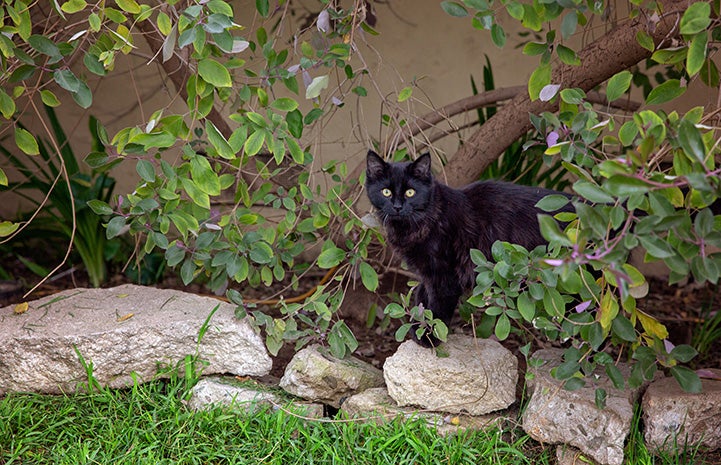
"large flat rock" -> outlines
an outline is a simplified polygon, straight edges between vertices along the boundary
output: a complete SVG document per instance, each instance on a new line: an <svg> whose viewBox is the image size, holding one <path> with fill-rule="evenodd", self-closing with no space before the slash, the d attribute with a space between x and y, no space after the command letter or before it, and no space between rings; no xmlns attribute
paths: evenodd
<svg viewBox="0 0 721 465"><path fill-rule="evenodd" d="M30 302L27 311L18 315L13 305L0 309L0 395L13 391L28 391L50 393L73 392L78 383L87 382L86 369L80 361L79 353L88 366L92 364L93 376L101 385L115 387L133 385L133 375L141 382L155 378L160 367L174 367L189 354L204 364L203 374L226 373L243 376L262 376L270 371L272 363L262 340L246 321L238 320L234 315L235 306L209 297L202 297L183 292L132 285L124 285L108 289L74 289ZM200 342L197 337L209 317L206 330Z"/></svg>
<svg viewBox="0 0 721 465"><path fill-rule="evenodd" d="M585 387L570 392L563 388L563 382L551 377L550 370L562 363L563 349L543 349L533 354L528 370L533 375L527 382L530 398L522 417L523 429L533 438L541 443L566 444L578 448L583 454L602 464L621 465L624 460L624 442L630 431L635 402L640 394L641 389L618 390L603 374L596 377L589 376ZM607 391L606 407L600 410L595 403L595 391L598 387ZM630 371L626 365L620 363L619 368L627 377Z"/></svg>
<svg viewBox="0 0 721 465"><path fill-rule="evenodd" d="M692 447L701 445L711 450L721 448L721 379L702 379L702 391L698 393L689 393L684 391L673 378L668 377L656 381L651 384L644 395L642 404L645 429L645 440L649 448L656 451L665 451L682 449L686 445ZM716 376L721 376L721 370L716 369L712 370Z"/></svg>
<svg viewBox="0 0 721 465"><path fill-rule="evenodd" d="M320 402L338 408L344 399L367 389L383 386L383 375L380 370L365 362L352 356L341 359L334 358L328 350L317 345L312 345L297 352L286 368L284 375L279 384L285 391L291 394L313 402Z"/></svg>
<svg viewBox="0 0 721 465"><path fill-rule="evenodd" d="M424 348L412 341L407 341L400 345L396 353L385 361L383 372L389 395L401 406L416 406L433 411L453 413L467 413L471 415L480 415L504 409L516 401L516 385L518 378L518 363L516 357L496 341L460 335L451 335L443 346L448 356L440 358L433 349Z"/></svg>

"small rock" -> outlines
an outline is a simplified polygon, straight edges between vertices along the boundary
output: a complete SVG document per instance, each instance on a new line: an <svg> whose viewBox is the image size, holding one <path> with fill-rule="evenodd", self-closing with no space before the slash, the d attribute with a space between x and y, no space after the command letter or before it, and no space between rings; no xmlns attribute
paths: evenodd
<svg viewBox="0 0 721 465"><path fill-rule="evenodd" d="M23 391L52 393L73 392L78 384L87 382L87 374L78 354L82 356L88 368L92 363L93 376L99 384L114 388L130 386L137 380L144 383L158 376L158 366L174 367L188 354L208 364L203 369L204 374L227 373L242 376L261 376L270 372L272 361L261 338L246 321L239 320L234 316L235 306L215 299L177 291L132 285L126 285L108 289L73 289L30 302L27 310L19 314L10 306L0 309L0 396L10 391ZM199 331L213 312L202 339L198 341Z"/></svg>
<svg viewBox="0 0 721 465"><path fill-rule="evenodd" d="M721 448L721 380L702 379L702 392L696 394L685 392L673 378L663 378L652 383L644 394L642 403L645 432L644 438L648 447L660 451L677 450L685 445L693 446L701 445L711 450ZM721 370L710 370L721 377Z"/></svg>
<svg viewBox="0 0 721 465"><path fill-rule="evenodd" d="M193 387L187 406L195 411L204 410L218 406L223 406L243 410L252 414L259 405L266 405L276 410L282 410L292 415L301 416L305 418L323 418L323 405L319 404L300 402L291 402L262 386L239 381L234 378L220 377L203 378Z"/></svg>
<svg viewBox="0 0 721 465"><path fill-rule="evenodd" d="M445 436L467 430L478 430L490 428L495 425L502 426L516 415L512 412L505 414L491 414L479 416L461 415L456 416L437 412L420 411L407 407L399 407L389 395L385 387L368 389L345 400L341 406L341 410L350 418L355 418L361 421L373 421L380 424L391 421L399 416L407 419L416 418L422 418L431 426L435 427L438 433Z"/></svg>
<svg viewBox="0 0 721 465"><path fill-rule="evenodd" d="M385 360L383 371L389 394L400 406L418 406L429 410L452 413L467 413L471 415L481 415L506 408L516 400L515 394L518 374L516 357L496 341L461 335L451 335L442 347L449 355L440 358L433 349L424 348L412 341L407 341L400 345L396 353Z"/></svg>
<svg viewBox="0 0 721 465"><path fill-rule="evenodd" d="M220 406L242 408L251 411L260 404L275 406L286 403L279 396L267 390L230 379L220 378L203 378L191 389L191 396L187 404L190 409L198 411Z"/></svg>
<svg viewBox="0 0 721 465"><path fill-rule="evenodd" d="M280 382L280 387L289 393L314 402L321 402L339 408L342 399L372 387L378 387L383 385L383 376L381 371L369 364L351 356L344 359L338 359L332 356L319 346L315 345L303 349L297 353L289 363Z"/></svg>
<svg viewBox="0 0 721 465"><path fill-rule="evenodd" d="M596 382L588 376L586 386L574 391L568 391L563 388L563 382L551 377L550 370L562 362L563 349L543 349L533 354L532 360L542 360L546 362L539 366L529 363L529 373L533 375L527 384L529 391L530 399L522 417L522 428L534 439L543 443L560 444L570 444L601 464L622 465L624 456L624 442L630 431L634 404L639 394L640 389L622 391L614 388L605 375L600 375ZM595 388L602 388L607 391L606 408L600 410L595 404ZM618 367L627 377L630 370L624 364Z"/></svg>

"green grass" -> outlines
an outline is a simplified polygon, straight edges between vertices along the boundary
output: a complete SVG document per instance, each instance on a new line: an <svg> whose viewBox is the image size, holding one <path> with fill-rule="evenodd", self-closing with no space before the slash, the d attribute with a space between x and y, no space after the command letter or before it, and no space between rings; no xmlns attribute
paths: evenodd
<svg viewBox="0 0 721 465"><path fill-rule="evenodd" d="M421 420L395 421L382 425L370 423L308 421L281 411L260 410L252 414L241 414L220 408L197 413L186 408L182 400L186 391L182 378L169 381L158 381L124 390L103 389L92 393L81 392L73 395L53 396L30 394L11 394L0 400L0 464L204 464L467 464L555 464L555 446L543 448L519 430L507 431L468 432L449 437L440 437ZM639 433L630 439L627 452L633 465L703 463L695 454L686 458L682 456L653 457L644 448Z"/></svg>

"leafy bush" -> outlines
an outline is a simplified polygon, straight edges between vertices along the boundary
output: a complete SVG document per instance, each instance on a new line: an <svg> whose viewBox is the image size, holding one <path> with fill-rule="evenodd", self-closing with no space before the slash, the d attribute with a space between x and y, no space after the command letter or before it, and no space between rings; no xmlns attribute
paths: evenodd
<svg viewBox="0 0 721 465"><path fill-rule="evenodd" d="M5 145L0 145L0 150L19 174L22 179L8 184L8 188L34 206L33 210L22 215L22 219L6 229L0 236L15 236L17 231L18 240L41 239L52 243L59 237L66 239L79 256L89 277L91 285L98 288L107 278L106 262L117 248L118 244L111 244L102 233L102 223L104 219L93 212L90 207L94 201L104 203L110 201L116 181L104 171L84 172L78 163L78 159L52 107L46 106L45 111L53 132L52 142L38 137L37 144L38 155L29 157L16 156ZM100 150L104 150L101 140L104 131L95 118L89 117L89 124L94 146ZM19 122L17 130L34 138Z"/></svg>
<svg viewBox="0 0 721 465"><path fill-rule="evenodd" d="M389 110L380 117L382 124L399 130L387 139L410 140L417 134L412 111L400 112L400 105L411 105L415 83L387 96L367 69L356 44L362 33L374 34L366 2L354 2L351 9L322 1L310 15L290 1L257 0L252 15L258 20L249 30L236 23L233 8L225 1L156 3L121 0L111 6L75 0L51 4L46 24L56 24L51 33L34 33L33 4L17 0L5 4L0 39L4 82L16 85L12 92L0 91L0 113L11 122L17 147L29 156L38 152L38 141L15 121L20 96L57 102L54 92L37 84L53 81L83 108L91 106L93 96L85 76L112 74L117 56L130 53L141 35L187 106L187 112L174 113L169 106L155 110L147 120L119 131L85 161L98 170L120 161L133 162L141 181L135 190L114 200L89 203L97 214L112 215L105 228L108 239L129 231L137 240L140 257L160 252L187 284L200 276L238 305L238 313L264 329L269 350L276 354L284 342L325 342L340 357L356 348L355 337L338 315L347 283L356 278L370 291L378 290L378 268L387 263L375 247L383 238L352 209L364 177L338 159L321 166L314 155L326 120L342 110L344 99L361 98L375 87ZM474 253L480 275L470 304L485 308L480 331L504 338L515 323L533 325L551 339L567 341L566 363L555 374L573 388L593 364L604 364L610 377L620 385L610 350L620 350L637 363L631 385L650 377L658 365L667 366L686 389L698 388L698 377L678 365L694 356L687 347L668 348L664 326L635 307L646 280L627 262L630 249L643 245L649 258L666 262L674 282L688 275L715 283L721 273L720 255L708 248L719 244L719 220L709 208L718 195L717 136L702 108L680 114L647 108L627 120L613 106L628 93L635 76L627 68L647 58L672 68L655 86L649 79L634 80L647 88L646 106L664 103L683 94L688 80L699 79L717 87L719 70L709 56L709 43L718 33L718 15L709 4L665 0L642 6L632 1L629 21L619 21L610 33L598 39L625 55L614 61L593 54L610 49L590 45L578 51L569 46L570 38L610 13L605 3L441 1L441 9L455 17L472 16L473 27L490 32L492 42L503 47L508 37L496 16L507 14L531 34L522 53L540 58L524 92L502 106L464 143L446 167L452 182L472 180L504 150L533 128L541 137L525 146L544 147L543 160L565 167L575 194L576 213L560 216L564 230L550 217L542 217L543 234L551 242L549 254L501 244L494 246L495 264ZM316 265L330 274L303 302L283 301L279 312L267 312L244 300L237 287L282 284L295 291L306 272ZM386 309L392 315L426 322L428 312L408 308L407 300ZM284 24L291 15L303 16L303 27L285 36ZM397 158L408 156L410 149L399 144L383 148ZM551 212L566 199L549 198L540 205ZM605 82L605 98L591 98L591 90ZM313 249L317 258L308 264L300 256L305 249ZM482 144L503 145L501 151L484 153ZM83 69L71 66L74 57L82 58ZM229 117L221 117L220 106L229 110ZM8 184L1 171L0 184Z"/></svg>

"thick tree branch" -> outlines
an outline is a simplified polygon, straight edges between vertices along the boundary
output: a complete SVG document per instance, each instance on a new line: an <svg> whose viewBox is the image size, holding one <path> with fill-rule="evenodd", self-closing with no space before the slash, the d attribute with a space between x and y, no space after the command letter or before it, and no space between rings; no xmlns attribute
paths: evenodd
<svg viewBox="0 0 721 465"><path fill-rule="evenodd" d="M513 86L484 92L453 102L419 117L405 127L405 137L401 137L400 140L406 140L411 136L415 136L454 116L481 108L497 104L526 93L526 86ZM589 92L586 99L591 103L602 105L608 105L619 110L632 112L640 109L640 103L633 101L617 101L608 103L605 94L597 92Z"/></svg>
<svg viewBox="0 0 721 465"><path fill-rule="evenodd" d="M552 75L552 82L566 88L578 88L589 91L619 72L632 66L649 57L652 53L638 45L636 35L640 30L650 34L657 46L677 33L678 15L667 13L674 11L683 11L688 4L684 0L665 0L658 3L665 13L658 23L642 15L618 26L590 44L578 53L582 66L561 65L556 67ZM457 186L466 184L475 180L486 167L500 156L507 147L531 128L528 114L539 114L545 111L557 111L559 102L531 102L526 92L518 95L501 109L472 135L452 158L446 168L446 174L450 183Z"/></svg>

